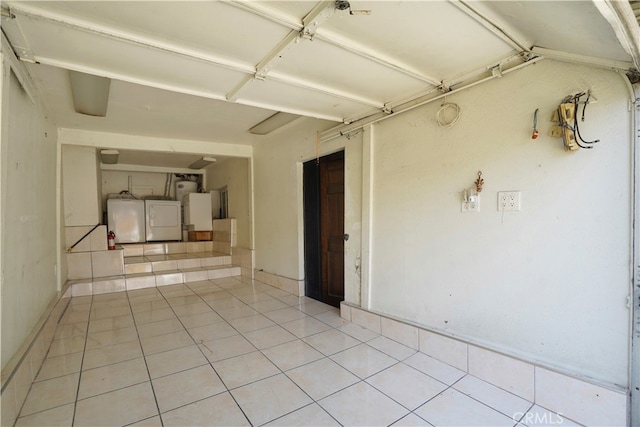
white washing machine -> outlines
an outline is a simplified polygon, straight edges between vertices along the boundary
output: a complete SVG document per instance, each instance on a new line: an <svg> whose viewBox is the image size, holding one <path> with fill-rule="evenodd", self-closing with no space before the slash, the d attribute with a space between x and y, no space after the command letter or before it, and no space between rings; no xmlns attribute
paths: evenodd
<svg viewBox="0 0 640 427"><path fill-rule="evenodd" d="M132 243L145 242L145 205L142 200L130 199L107 199L107 205L108 229L116 234L115 243Z"/></svg>

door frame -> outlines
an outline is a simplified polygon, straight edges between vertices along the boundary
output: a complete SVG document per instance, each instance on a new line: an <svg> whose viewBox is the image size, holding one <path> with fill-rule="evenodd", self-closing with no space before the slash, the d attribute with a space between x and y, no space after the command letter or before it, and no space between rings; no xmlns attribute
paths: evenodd
<svg viewBox="0 0 640 427"><path fill-rule="evenodd" d="M629 303L631 313L630 324L629 369L629 420L629 425L638 425L640 421L640 376L640 225L640 104L640 86L635 86L631 91L633 108L631 112L632 128L631 142L633 157L633 176L632 181L633 217L633 243L632 252L633 266L631 272L631 277Z"/></svg>
<svg viewBox="0 0 640 427"><path fill-rule="evenodd" d="M302 188L303 246L304 292L305 296L318 300L322 299L321 280L321 245L320 228L321 222L320 213L320 193L319 158L302 163Z"/></svg>

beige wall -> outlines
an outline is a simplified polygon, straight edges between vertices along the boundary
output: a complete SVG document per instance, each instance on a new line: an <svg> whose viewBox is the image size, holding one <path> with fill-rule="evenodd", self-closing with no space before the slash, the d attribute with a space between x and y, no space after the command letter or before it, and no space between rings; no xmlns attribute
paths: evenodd
<svg viewBox="0 0 640 427"><path fill-rule="evenodd" d="M218 190L226 186L228 191L228 202L229 218L236 218L237 236L237 246L248 248L252 248L252 225L250 163L250 159L240 158L229 158L220 161L214 165L206 168L206 187L208 191L214 190Z"/></svg>
<svg viewBox="0 0 640 427"><path fill-rule="evenodd" d="M362 229L362 247L346 247L345 271L347 301L357 302L360 294L364 307L560 370L626 387L630 333L627 303L630 282L632 174L629 93L618 73L546 60L535 65L446 98L461 107L461 119L453 128L440 128L435 119L441 100L384 120L349 140L342 138L321 144L321 155L346 147L347 179L357 189L359 177L363 196L360 222L354 190L344 212L353 232ZM308 121L255 147L256 269L297 279L303 279L301 179L298 165L315 156L316 123ZM591 89L599 102L589 105L581 131L585 137L603 140L592 149L565 153L561 140L549 137L551 113L566 95ZM485 180L480 213L461 213L462 190L471 187L481 169ZM498 213L497 191L522 191L522 211ZM533 112L539 107L538 125L542 136L531 140ZM362 256L362 284L356 271L357 256ZM360 154L362 167L354 160Z"/></svg>
<svg viewBox="0 0 640 427"><path fill-rule="evenodd" d="M303 196L302 189L302 163L316 158L316 131L331 127L332 123L303 118L284 133L276 133L254 147L254 177L256 269L295 280L304 280ZM360 301L360 258L362 186L362 132L348 139L344 136L320 145L320 156L345 150L345 232L351 236L345 244L345 299L356 304Z"/></svg>
<svg viewBox="0 0 640 427"><path fill-rule="evenodd" d="M65 226L92 226L102 222L102 204L99 189L99 167L95 148L91 147L64 145L62 149L62 162L64 197Z"/></svg>
<svg viewBox="0 0 640 427"><path fill-rule="evenodd" d="M101 196L104 206L106 207L107 196L113 193L117 194L124 190L128 190L129 180L131 176L132 190L133 194L137 197L142 197L150 195L164 195L167 176L167 173L157 172L116 171L108 170L101 170L102 177L101 182ZM173 175L170 191L170 197L175 198L175 181L180 180Z"/></svg>
<svg viewBox="0 0 640 427"><path fill-rule="evenodd" d="M626 385L628 372L629 312L625 302L629 293L632 193L630 115L627 110L629 95L621 77L614 72L547 61L446 99L461 106L461 120L451 129L440 128L434 121L439 102L386 121L375 130L373 157L373 212L370 308L547 364L615 384ZM560 139L549 137L551 114L563 97L591 89L599 101L587 107L586 121L579 126L584 137L602 140L593 149L566 153ZM471 186L479 169L485 181L479 213L460 213L461 191ZM497 191L522 191L522 210L518 212L498 212ZM535 140L530 139L534 109L539 108L538 125L542 136Z"/></svg>
<svg viewBox="0 0 640 427"><path fill-rule="evenodd" d="M9 68L9 61L0 54L2 61L2 130L0 160L1 183L0 200L0 241L1 293L1 359L3 368L18 349L37 322L43 312L56 293L57 234L56 213L56 142L57 136L55 127L45 116L38 104L34 104ZM17 66L16 72L20 73L21 66Z"/></svg>

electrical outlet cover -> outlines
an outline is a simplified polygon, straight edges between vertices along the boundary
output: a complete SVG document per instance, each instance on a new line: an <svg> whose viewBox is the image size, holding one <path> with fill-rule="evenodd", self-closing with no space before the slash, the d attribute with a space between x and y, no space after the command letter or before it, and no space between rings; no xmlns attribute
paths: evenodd
<svg viewBox="0 0 640 427"><path fill-rule="evenodd" d="M504 191L502 192L498 192L498 211L521 211L521 191Z"/></svg>
<svg viewBox="0 0 640 427"><path fill-rule="evenodd" d="M461 205L461 212L465 213L476 212L480 212L480 203L479 198L475 198L477 199L474 201L469 201L465 202L463 201Z"/></svg>
<svg viewBox="0 0 640 427"><path fill-rule="evenodd" d="M558 125L554 125L551 129L550 134L553 137L562 137L563 131L562 127Z"/></svg>

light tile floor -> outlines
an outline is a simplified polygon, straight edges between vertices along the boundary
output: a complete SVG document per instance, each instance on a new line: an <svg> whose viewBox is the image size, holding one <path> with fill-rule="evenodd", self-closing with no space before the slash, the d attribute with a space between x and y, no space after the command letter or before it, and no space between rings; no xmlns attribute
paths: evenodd
<svg viewBox="0 0 640 427"><path fill-rule="evenodd" d="M298 298L262 283L231 278L85 297L73 298L57 329L53 343L22 408L16 425L117 426L193 426L272 425L285 426L390 425L405 426L438 425L519 426L558 423L559 416L446 364L357 325L342 320L337 309L308 298ZM565 418L562 425L576 425Z"/></svg>

